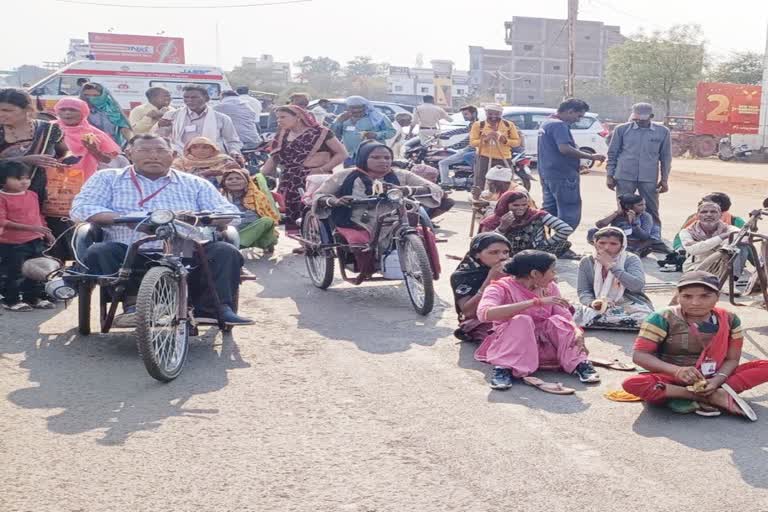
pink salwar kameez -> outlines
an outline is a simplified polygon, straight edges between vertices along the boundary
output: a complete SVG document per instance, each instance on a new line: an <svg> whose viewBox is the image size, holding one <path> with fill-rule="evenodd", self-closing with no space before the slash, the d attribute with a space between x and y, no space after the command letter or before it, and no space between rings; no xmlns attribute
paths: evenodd
<svg viewBox="0 0 768 512"><path fill-rule="evenodd" d="M558 305L542 305L531 307L507 320L493 322L493 332L486 337L475 353L475 359L496 366L510 369L514 377L521 378L532 374L538 370L562 370L569 374L573 372L579 364L588 360L588 356L581 347L576 344L576 331L570 311ZM487 321L487 313L490 308L541 298L532 291L518 283L514 278L505 277L489 285L484 292L477 310L477 319L483 322ZM553 281L545 291L544 296L560 296L560 291Z"/></svg>

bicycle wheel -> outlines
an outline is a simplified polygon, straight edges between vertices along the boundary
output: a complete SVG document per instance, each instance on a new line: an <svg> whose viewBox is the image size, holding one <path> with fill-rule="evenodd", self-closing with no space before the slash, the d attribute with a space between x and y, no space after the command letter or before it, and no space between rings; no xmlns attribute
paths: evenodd
<svg viewBox="0 0 768 512"><path fill-rule="evenodd" d="M314 247L311 246L305 247L305 261L308 272L312 281L315 286L321 289L327 289L333 281L334 271L334 257L332 251L321 251L316 247L323 243L322 236L322 231L323 227L320 220L316 216L311 213L306 214L301 224L301 228L302 238L310 242Z"/></svg>
<svg viewBox="0 0 768 512"><path fill-rule="evenodd" d="M181 372L188 354L189 344L189 332L186 320L182 321L179 317L179 280L172 269L165 267L153 267L145 275L140 284L136 305L136 334L139 353L149 374L159 381L167 382L176 378Z"/></svg>
<svg viewBox="0 0 768 512"><path fill-rule="evenodd" d="M428 256L422 240L417 234L407 234L398 247L405 283L411 303L418 314L423 315L429 314L433 310L435 296L432 271Z"/></svg>
<svg viewBox="0 0 768 512"><path fill-rule="evenodd" d="M78 330L81 335L86 336L91 333L91 311L90 313L93 287L90 283L82 281L78 285Z"/></svg>

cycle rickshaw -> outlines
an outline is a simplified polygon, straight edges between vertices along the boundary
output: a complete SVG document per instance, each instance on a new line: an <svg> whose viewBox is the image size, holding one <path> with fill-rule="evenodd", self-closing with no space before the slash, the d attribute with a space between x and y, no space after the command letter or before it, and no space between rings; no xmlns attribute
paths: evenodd
<svg viewBox="0 0 768 512"><path fill-rule="evenodd" d="M418 214L420 206L417 196L408 199L399 188L392 189L364 199L354 199L350 205L375 205L377 215L374 229L369 241L362 243L350 243L345 236L343 229L336 229L331 219L321 219L311 209L306 212L301 222L301 235L296 238L304 248L306 266L313 284L320 289L328 289L334 278L334 262L338 261L341 276L345 281L358 285L365 281L402 280L414 309L421 315L428 315L433 309L435 297L433 280L438 279L440 270L434 235L429 227L419 225ZM353 250L367 252L372 256L376 273L381 276L365 276L360 274Z"/></svg>
<svg viewBox="0 0 768 512"><path fill-rule="evenodd" d="M119 304L127 298L128 292L138 284L136 296L135 335L140 356L149 374L157 380L167 382L177 378L183 369L189 350L189 337L197 335L198 325L190 311L188 300L188 276L192 268L190 258L196 255L196 263L202 272L215 304L221 306L205 254L205 243L220 235L209 228L214 221L238 218L240 214L216 214L208 212L191 213L178 216L169 210L157 210L144 217L121 217L114 220L115 225L136 224L135 230L149 235L132 243L129 247L120 269L113 275L100 276L87 274L87 269L80 259L90 245L102 240L104 232L97 226L87 222L76 227L72 245L79 264L63 272L64 282L74 289L59 294L61 298L71 298L78 294L78 331L83 335L91 334L91 318L92 296L95 286L99 286L99 313L101 334L110 332ZM138 253L141 247L153 242L158 242L163 246L156 251ZM223 331L231 330L218 312L217 325ZM146 261L140 268L136 268L137 258L142 258ZM228 228L224 236L232 236L235 228ZM184 222L180 218L192 219L192 223Z"/></svg>

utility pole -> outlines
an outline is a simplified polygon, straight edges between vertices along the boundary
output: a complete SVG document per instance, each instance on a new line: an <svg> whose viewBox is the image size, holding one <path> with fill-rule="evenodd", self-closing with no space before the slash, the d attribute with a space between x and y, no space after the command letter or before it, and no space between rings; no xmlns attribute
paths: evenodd
<svg viewBox="0 0 768 512"><path fill-rule="evenodd" d="M568 77L566 85L566 96L573 97L575 93L575 55L576 47L575 43L576 31L576 23L578 12L578 0L568 0L568 17L567 21L568 27Z"/></svg>

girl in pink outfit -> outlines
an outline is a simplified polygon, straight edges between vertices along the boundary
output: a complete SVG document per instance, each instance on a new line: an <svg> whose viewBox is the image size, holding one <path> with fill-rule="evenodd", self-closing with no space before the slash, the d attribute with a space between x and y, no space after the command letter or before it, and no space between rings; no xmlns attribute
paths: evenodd
<svg viewBox="0 0 768 512"><path fill-rule="evenodd" d="M515 255L503 269L511 277L504 277L490 284L485 290L477 309L477 318L482 322L493 322L493 332L484 340L475 353L475 359L494 365L495 369L491 384L493 389L508 389L512 384L514 378L521 378L528 384L533 385L544 391L557 394L569 394L574 392L560 384L548 383L529 376L540 369L561 369L567 373L577 374L581 382L590 383L600 382L599 376L588 360L588 353L584 345L583 332L574 324L568 301L563 299L556 284L556 257L550 253L534 250L525 250Z"/></svg>

